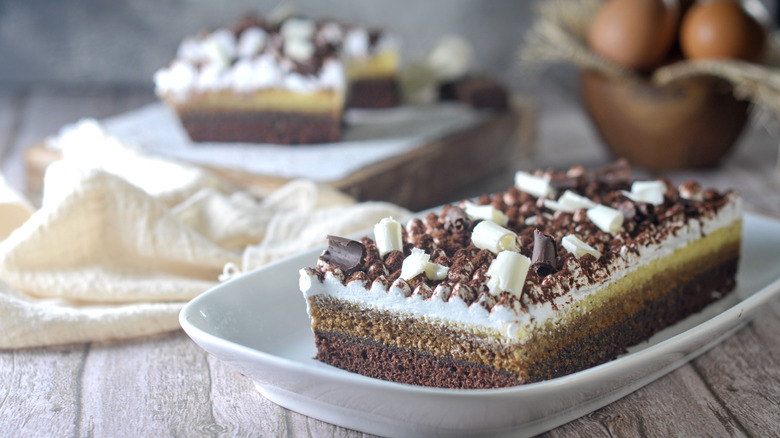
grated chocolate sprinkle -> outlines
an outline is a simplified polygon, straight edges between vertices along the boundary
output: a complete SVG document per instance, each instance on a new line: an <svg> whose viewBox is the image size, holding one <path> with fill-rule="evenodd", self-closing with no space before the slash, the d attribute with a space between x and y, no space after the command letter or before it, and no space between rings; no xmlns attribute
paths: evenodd
<svg viewBox="0 0 780 438"><path fill-rule="evenodd" d="M521 253L532 259L532 269L537 275L528 275L521 298L508 294L496 297L489 293L487 271L495 256L492 252L475 247L471 241L471 230L477 221L471 220L461 207L465 201L445 206L439 214L429 213L423 218L414 218L407 223L403 237L404 250L391 252L381 259L374 241L367 237L353 242L364 249L360 263L353 266L356 252L352 252L351 261L340 265L332 259L322 261L308 271L322 280L327 272L342 282L361 281L368 289L375 283L400 289L404 295L446 301L460 299L468 305L475 304L489 310L497 306L522 306L554 301L577 287L604 279L609 275L610 263L622 258L631 260L642 246L657 243L669 235L676 233L692 219L711 217L730 200L731 191L722 193L710 189L704 190L695 183L685 183L678 188L667 182L667 191L663 204L657 206L628 199L620 192L630 190L632 180L627 162L619 161L609 166L589 173L581 166L575 166L564 172L536 172L549 178L556 185L619 210L624 214L623 230L613 235L602 231L589 220L584 209L571 212L549 210L536 198L513 187L504 192L481 196L475 203L479 205L494 205L510 218L506 228L517 234L516 242ZM406 281L399 278L403 261L414 247L425 250L431 257L431 261L450 268L446 278L439 281L429 280L423 276ZM589 254L577 259L567 251L560 250L562 237L573 234L600 252L601 256L598 260Z"/></svg>

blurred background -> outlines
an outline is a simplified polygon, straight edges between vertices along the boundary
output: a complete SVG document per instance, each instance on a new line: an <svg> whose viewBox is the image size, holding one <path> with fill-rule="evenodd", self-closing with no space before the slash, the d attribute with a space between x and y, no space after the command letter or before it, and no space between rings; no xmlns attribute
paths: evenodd
<svg viewBox="0 0 780 438"><path fill-rule="evenodd" d="M23 86L40 83L73 86L121 86L153 88L152 74L170 61L183 37L231 23L248 11L267 12L283 2L265 1L144 0L122 1L88 0L1 0L0 9L0 83L10 86ZM401 38L404 60L422 58L440 37L452 33L459 34L473 44L476 65L520 86L521 82L514 68L514 54L532 20L533 2L512 0L453 0L445 2L428 0L366 1L335 0L331 1L301 0L293 3L304 16L331 17L346 21L384 27L396 33Z"/></svg>
<svg viewBox="0 0 780 438"><path fill-rule="evenodd" d="M285 2L264 0L215 2L204 0L118 0L0 0L0 85L15 87L44 84L86 87L117 86L153 88L152 79L153 72L170 61L183 37L233 22L236 18L249 11L268 11ZM406 61L422 58L442 35L454 33L462 36L473 45L476 65L508 82L513 89L533 93L541 75L520 74L515 67L515 53L534 19L535 2L524 0L449 0L445 2L429 0L396 0L391 2L380 0L331 0L326 2L314 0L291 1L302 14L314 17L332 17L352 22L385 27L399 35L403 45L403 56ZM762 0L773 17L777 17L777 1Z"/></svg>
<svg viewBox="0 0 780 438"><path fill-rule="evenodd" d="M330 17L348 22L383 27L395 33L402 43L402 57L405 64L422 59L442 37L449 34L459 35L472 44L475 68L501 80L513 94L532 102L534 109L534 144L537 154L524 167L564 166L575 163L597 165L612 159L582 105L578 68L562 63L535 69L520 69L517 64L517 53L538 15L538 2L522 0L395 0L332 1L300 0L293 2L268 1L142 0L0 0L0 91L9 115L0 121L12 128L20 116L23 123L14 130L6 130L2 171L12 184L22 189L26 176L21 164L25 147L55 133L64 125L85 117L102 118L130 110L155 101L153 73L171 61L182 39L208 29L228 25L249 11L267 12L285 3L293 4L302 15L318 18ZM760 162L775 163L777 140L767 138L766 130L753 130L742 136L760 136L763 144L741 140L759 151ZM778 16L777 0L760 0L773 18ZM44 111L57 105L63 106L55 111Z"/></svg>

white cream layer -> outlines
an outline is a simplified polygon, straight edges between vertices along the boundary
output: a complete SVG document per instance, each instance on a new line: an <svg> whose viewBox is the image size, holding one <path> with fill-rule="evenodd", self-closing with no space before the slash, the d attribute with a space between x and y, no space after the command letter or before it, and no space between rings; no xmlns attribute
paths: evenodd
<svg viewBox="0 0 780 438"><path fill-rule="evenodd" d="M266 50L269 37L262 28L250 28L241 33L239 39L227 29L220 29L200 38L187 38L181 43L175 60L168 66L157 71L154 76L155 90L160 97L168 96L179 101L185 100L189 93L231 90L243 93L266 89L283 89L305 93L323 90L345 90L346 78L342 62L336 59L326 60L317 75L304 75L294 71L294 65L291 60ZM313 53L314 47L310 40L290 38L285 47L297 48L294 53Z"/></svg>
<svg viewBox="0 0 780 438"><path fill-rule="evenodd" d="M637 248L638 254L624 247L619 258L610 266L596 273L592 282L583 274L579 264L573 263L566 268L571 269L575 283L571 291L554 300L554 305L550 302L535 304L526 301L522 307L518 305L512 308L496 305L490 312L476 302L469 306L457 296L445 302L438 290L427 300L415 295L407 296L397 287L391 286L387 288L378 281L366 288L361 282L352 282L345 285L328 272L322 282L315 276L309 275L305 269L301 269L299 286L306 299L316 295L327 295L374 309L410 315L440 321L446 324L465 327L480 327L496 330L510 339L517 339L521 328L536 323L543 323L552 318L556 318L561 312L618 279L657 259L663 258L694 241L719 229L730 225L742 218L742 201L740 196L732 193L728 202L712 218L692 219L658 244L650 244ZM557 292L562 292L563 287L556 284Z"/></svg>

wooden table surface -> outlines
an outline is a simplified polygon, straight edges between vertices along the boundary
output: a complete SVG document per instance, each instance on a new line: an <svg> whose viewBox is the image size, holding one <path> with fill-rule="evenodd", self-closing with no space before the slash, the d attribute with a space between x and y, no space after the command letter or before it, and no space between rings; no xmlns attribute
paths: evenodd
<svg viewBox="0 0 780 438"><path fill-rule="evenodd" d="M331 425L282 408L258 395L250 379L202 351L181 331L149 338L113 343L91 343L0 352L0 436L316 436L351 437L365 434ZM618 401L544 435L553 436L780 436L780 302L774 300L765 311L728 339L690 363ZM18 187L23 187L25 175L23 160L25 148L83 117L101 118L133 109L156 100L149 90L76 90L62 89L0 90L0 161L5 178ZM773 137L762 127L751 126L721 170L663 174L676 182L693 178L718 188L736 187L743 192L747 210L780 217L780 190L773 180L777 158L778 137ZM564 168L577 162L597 166L609 160L581 110L569 97L554 96L540 100L536 155L522 164L526 168L541 166ZM464 196L511 185L511 175L498 175Z"/></svg>

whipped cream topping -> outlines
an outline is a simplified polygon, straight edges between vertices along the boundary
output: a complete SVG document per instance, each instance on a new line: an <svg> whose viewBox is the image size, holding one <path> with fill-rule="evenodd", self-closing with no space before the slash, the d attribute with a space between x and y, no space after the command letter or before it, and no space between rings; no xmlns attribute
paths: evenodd
<svg viewBox="0 0 780 438"><path fill-rule="evenodd" d="M323 22L316 34L315 39L321 42L338 46L342 44L344 39L345 31L343 26L335 22Z"/></svg>
<svg viewBox="0 0 780 438"><path fill-rule="evenodd" d="M371 32L367 29L358 27L346 30L343 40L344 55L348 58L357 59L365 59L373 55L376 55L386 51L394 51L398 49L399 44L397 40L393 35L382 32Z"/></svg>
<svg viewBox="0 0 780 438"><path fill-rule="evenodd" d="M190 94L228 90L244 93L267 89L282 89L304 93L326 90L342 91L347 87L343 61L356 58L364 59L385 50L397 50L397 45L393 37L383 32L371 31L365 28L348 26L332 21L317 22L306 18L288 17L277 25L264 18L249 17L231 29L223 28L195 37L185 38L179 46L176 57L168 66L157 71L154 76L155 90L160 97L169 97L179 101L185 101Z"/></svg>
<svg viewBox="0 0 780 438"><path fill-rule="evenodd" d="M480 204L502 206L511 219L510 224L517 233L521 254L529 249L528 235L537 227L556 236L558 240L568 235L576 235L600 254L598 260L591 252L576 257L559 244L558 272L542 277L530 272L521 293L493 296L487 286L490 279L488 268L495 256L487 250L479 251L470 244L470 237L446 230L442 224L450 206L445 206L440 216L432 213L422 219L413 219L406 225L405 252L393 251L383 258L367 260L367 270L348 276L320 260L316 268L305 268L300 271L300 288L306 297L328 295L375 309L401 313L449 325L495 331L510 340L519 338L527 327L556 318L565 310L620 278L697 240L742 218L742 198L734 191L720 195L710 191L705 200L694 204L685 201L673 187L669 187L665 204L658 207L652 217L633 216L627 219L625 230L613 236L588 223L583 209L576 213L556 212L550 220L537 199L513 189L503 194L480 199ZM401 262L412 247L425 249L433 261L450 267L446 279L439 282L428 281L421 275L411 278L400 278L392 273L400 269ZM615 206L626 201L617 187L607 193L595 197L594 201ZM361 240L371 252L376 250L371 239L365 238ZM537 222L528 226L525 218L537 216ZM583 190L593 196L592 186Z"/></svg>
<svg viewBox="0 0 780 438"><path fill-rule="evenodd" d="M229 89L243 94L265 89L283 89L305 93L326 90L343 91L347 85L342 63L334 55L318 54L318 49L313 39L316 31L316 22L292 17L283 23L278 31L270 31L258 25L249 26L237 33L229 29L219 29L201 36L185 38L179 46L176 57L170 65L157 71L154 76L155 90L159 96L169 96L176 100L186 100L190 93L216 92Z"/></svg>
<svg viewBox="0 0 780 438"><path fill-rule="evenodd" d="M240 35L238 39L237 54L240 59L244 59L251 58L259 54L267 45L269 36L265 30L259 27L252 27L243 31Z"/></svg>

